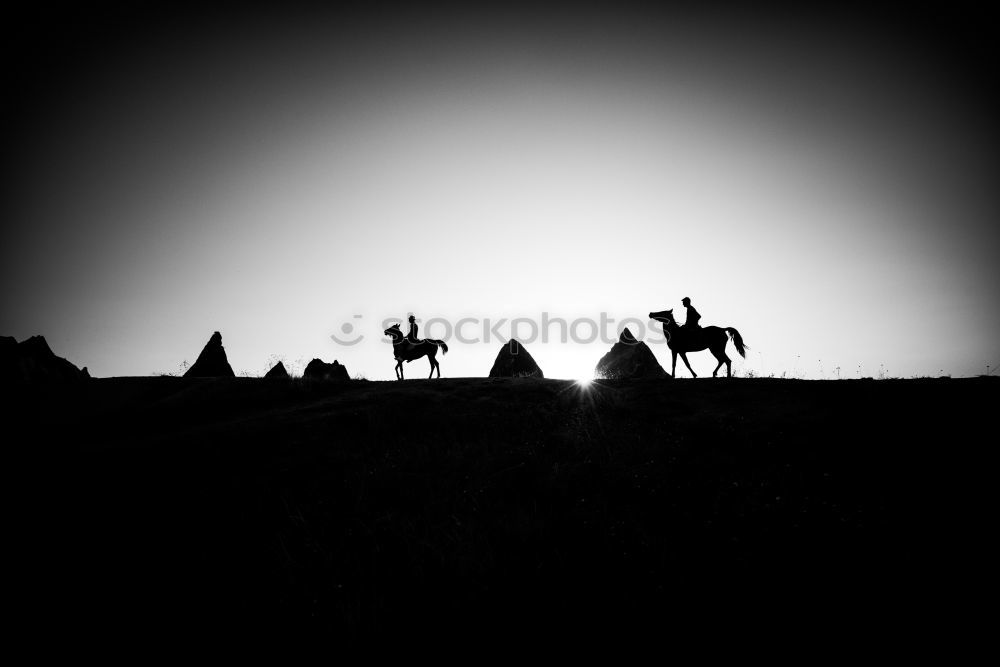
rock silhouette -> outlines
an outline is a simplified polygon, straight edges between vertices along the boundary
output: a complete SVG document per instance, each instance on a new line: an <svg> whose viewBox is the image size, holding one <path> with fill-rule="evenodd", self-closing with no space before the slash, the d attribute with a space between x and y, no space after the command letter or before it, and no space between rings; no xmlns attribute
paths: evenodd
<svg viewBox="0 0 1000 667"><path fill-rule="evenodd" d="M286 378L290 377L282 362L279 361L276 365L269 370L264 376L265 379Z"/></svg>
<svg viewBox="0 0 1000 667"><path fill-rule="evenodd" d="M615 379L648 378L667 378L671 377L658 362L649 347L643 342L636 340L628 328L624 328L619 340L606 355L601 358L595 369L595 375L600 378Z"/></svg>
<svg viewBox="0 0 1000 667"><path fill-rule="evenodd" d="M194 364L185 372L184 377L236 377L229 363L223 346L220 332L215 331Z"/></svg>
<svg viewBox="0 0 1000 667"><path fill-rule="evenodd" d="M44 388L56 388L80 384L90 377L86 369L81 370L64 358L55 356L43 336L34 336L19 343L12 337L0 337L0 381L6 384Z"/></svg>
<svg viewBox="0 0 1000 667"><path fill-rule="evenodd" d="M489 373L489 377L529 377L544 378L544 374L533 358L519 341L512 339L508 343L502 346Z"/></svg>
<svg viewBox="0 0 1000 667"><path fill-rule="evenodd" d="M336 360L330 364L324 362L316 357L308 364L303 373L303 378L307 378L323 380L348 380L350 379L347 369Z"/></svg>

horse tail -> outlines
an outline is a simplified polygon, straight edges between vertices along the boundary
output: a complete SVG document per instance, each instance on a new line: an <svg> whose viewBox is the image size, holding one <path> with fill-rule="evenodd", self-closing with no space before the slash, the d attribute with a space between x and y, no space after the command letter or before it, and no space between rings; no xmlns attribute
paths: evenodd
<svg viewBox="0 0 1000 667"><path fill-rule="evenodd" d="M744 359L747 355L745 353L749 346L745 344L739 332L734 328L728 326L725 330L733 341L737 351Z"/></svg>
<svg viewBox="0 0 1000 667"><path fill-rule="evenodd" d="M449 348L447 344L442 340L435 339L431 339L430 342L440 347L441 347L443 354L447 354Z"/></svg>

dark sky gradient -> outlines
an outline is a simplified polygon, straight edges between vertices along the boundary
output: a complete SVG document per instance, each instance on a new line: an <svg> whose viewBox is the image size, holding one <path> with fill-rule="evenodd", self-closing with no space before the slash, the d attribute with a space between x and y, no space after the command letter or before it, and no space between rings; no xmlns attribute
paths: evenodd
<svg viewBox="0 0 1000 667"><path fill-rule="evenodd" d="M997 136L989 21L955 4L944 15L870 7L863 13L817 9L700 12L659 8L437 9L364 4L348 10L284 4L280 10L233 4L193 9L145 4L141 10L106 4L68 10L49 5L11 21L16 38L5 45L9 92L3 108L5 132L0 334L45 334L57 352L103 376L175 371L219 328L236 371L262 372L273 354L291 361L338 358L370 378L392 377L390 354L379 341L385 317L539 317L543 310L562 317L641 317L691 296L709 324L737 326L755 349L744 370L811 377L866 374L976 374L1000 360L993 343L998 325ZM541 345L531 352L550 376L587 375L608 345ZM442 364L446 375L485 375L498 346L462 345ZM349 349L328 339L346 321L356 322L368 339ZM702 373L714 366L707 354L692 360Z"/></svg>

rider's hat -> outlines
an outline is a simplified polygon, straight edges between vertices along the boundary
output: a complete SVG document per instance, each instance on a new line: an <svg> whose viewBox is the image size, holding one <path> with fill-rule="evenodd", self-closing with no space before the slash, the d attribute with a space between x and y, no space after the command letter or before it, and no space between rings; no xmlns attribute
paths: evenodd
<svg viewBox="0 0 1000 667"><path fill-rule="evenodd" d="M686 302L690 302L691 301L689 297L685 297L682 299L682 303Z"/></svg>
<svg viewBox="0 0 1000 667"><path fill-rule="evenodd" d="M411 314L410 316L409 314L408 320L412 322L413 321L415 320L415 316Z"/></svg>

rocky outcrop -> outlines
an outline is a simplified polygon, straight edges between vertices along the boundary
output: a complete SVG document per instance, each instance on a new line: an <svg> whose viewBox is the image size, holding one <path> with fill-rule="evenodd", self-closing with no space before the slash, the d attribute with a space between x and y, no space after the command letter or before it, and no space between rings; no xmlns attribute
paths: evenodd
<svg viewBox="0 0 1000 667"><path fill-rule="evenodd" d="M229 363L223 346L220 332L215 331L194 364L185 372L184 377L236 377Z"/></svg>
<svg viewBox="0 0 1000 667"><path fill-rule="evenodd" d="M43 336L34 336L18 343L13 337L0 337L0 380L5 384L43 388L54 388L79 385L90 377L86 369L81 370L64 358L55 356Z"/></svg>
<svg viewBox="0 0 1000 667"><path fill-rule="evenodd" d="M271 368L264 376L265 379L276 379L287 378L291 377L280 360L276 365Z"/></svg>
<svg viewBox="0 0 1000 667"><path fill-rule="evenodd" d="M658 362L649 347L643 342L636 340L627 327L622 333L619 342L615 343L611 350L601 358L595 369L595 375L599 378L616 379L639 378L667 378L671 377Z"/></svg>
<svg viewBox="0 0 1000 667"><path fill-rule="evenodd" d="M508 343L502 346L489 373L489 377L528 377L543 378L544 374L533 358L519 341L512 339Z"/></svg>
<svg viewBox="0 0 1000 667"><path fill-rule="evenodd" d="M322 380L350 380L347 369L336 360L332 363L328 364L319 359L313 359L307 366L303 373L303 378L308 378Z"/></svg>

